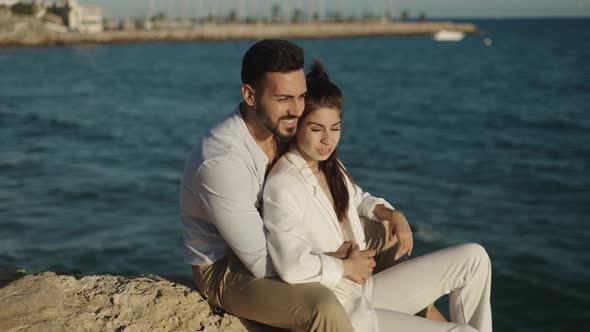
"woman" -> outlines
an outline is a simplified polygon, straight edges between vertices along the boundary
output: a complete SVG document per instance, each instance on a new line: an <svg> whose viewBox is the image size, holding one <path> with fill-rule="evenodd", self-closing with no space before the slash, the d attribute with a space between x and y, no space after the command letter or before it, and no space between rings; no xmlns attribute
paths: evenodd
<svg viewBox="0 0 590 332"><path fill-rule="evenodd" d="M371 196L356 185L337 158L336 149L340 136L343 97L338 87L330 81L321 64L316 62L306 78L308 87L305 109L299 120L297 133L292 148L282 156L268 175L263 196L263 210L265 225L269 232L267 237L268 247L276 270L283 280L290 283L320 282L332 290L343 305L357 331L492 331L490 301L491 269L489 259L484 249L476 244L459 245L425 255L402 263L372 276L373 261L370 254L364 254L365 238L359 216L376 221L393 219L398 213L385 200ZM434 321L413 316L445 293L449 293L451 322ZM354 247L346 253L336 252L346 240L354 242ZM404 217L398 228L408 227Z"/></svg>

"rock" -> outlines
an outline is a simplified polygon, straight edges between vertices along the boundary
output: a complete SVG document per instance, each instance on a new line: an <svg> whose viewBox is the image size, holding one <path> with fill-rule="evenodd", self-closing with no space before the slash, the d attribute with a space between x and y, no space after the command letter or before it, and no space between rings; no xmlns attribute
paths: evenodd
<svg viewBox="0 0 590 332"><path fill-rule="evenodd" d="M234 317L228 314L216 314L198 292L158 276L151 275L132 278L109 275L88 276L80 279L51 272L25 276L0 289L0 331L173 331L264 331L268 332L277 330Z"/></svg>
<svg viewBox="0 0 590 332"><path fill-rule="evenodd" d="M45 27L42 21L32 17L13 14L7 9L0 9L0 45L38 45L44 43L51 38L51 33Z"/></svg>

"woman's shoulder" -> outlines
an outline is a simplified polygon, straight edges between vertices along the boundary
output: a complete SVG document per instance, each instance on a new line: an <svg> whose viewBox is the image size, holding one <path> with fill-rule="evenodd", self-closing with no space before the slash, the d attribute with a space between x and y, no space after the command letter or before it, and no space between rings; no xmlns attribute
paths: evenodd
<svg viewBox="0 0 590 332"><path fill-rule="evenodd" d="M301 196L302 190L304 190L304 182L299 177L295 168L291 166L287 160L281 157L274 166L267 176L265 180L263 195L265 197L274 197L275 200L278 193L289 193L289 196Z"/></svg>
<svg viewBox="0 0 590 332"><path fill-rule="evenodd" d="M287 156L283 155L275 164L271 170L268 174L266 179L267 183L270 181L274 182L275 181L280 181L287 178L296 179L298 174L296 167L288 160Z"/></svg>

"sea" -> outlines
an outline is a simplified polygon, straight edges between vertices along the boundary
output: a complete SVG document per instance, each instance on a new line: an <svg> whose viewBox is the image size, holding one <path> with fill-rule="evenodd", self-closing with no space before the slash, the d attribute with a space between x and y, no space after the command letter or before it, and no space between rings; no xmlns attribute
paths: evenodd
<svg viewBox="0 0 590 332"><path fill-rule="evenodd" d="M384 197L407 216L414 229L415 256L459 243L476 242L485 247L493 263L492 302L495 331L510 332L576 331L590 324L590 19L472 20L482 31L459 42L436 42L430 37L389 37L293 40L305 49L307 65L319 58L345 95L344 122L339 155L359 185L374 195ZM184 262L179 210L179 181L188 153L206 129L233 111L240 101L240 59L254 41L240 41L106 45L0 49L0 267L24 269L30 274L48 270L79 276L108 273L131 276L153 274L190 280L190 269Z"/></svg>

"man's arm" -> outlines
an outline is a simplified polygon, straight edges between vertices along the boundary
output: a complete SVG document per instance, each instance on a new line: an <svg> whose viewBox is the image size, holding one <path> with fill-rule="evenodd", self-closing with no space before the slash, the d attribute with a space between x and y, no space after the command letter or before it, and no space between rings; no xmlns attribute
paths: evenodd
<svg viewBox="0 0 590 332"><path fill-rule="evenodd" d="M394 210L384 205L376 205L372 213L380 220L387 220L389 223L389 241L395 234L397 237L399 242L394 259L396 260L407 253L409 257L412 253L414 243L413 242L413 237L411 229L407 220L403 214L400 211Z"/></svg>
<svg viewBox="0 0 590 332"><path fill-rule="evenodd" d="M267 249L263 222L259 212L256 208L258 189L253 187L253 175L242 161L228 159L206 160L196 173L190 184L194 189L194 193L208 214L209 220L216 228L229 246L256 278L274 275L274 271Z"/></svg>
<svg viewBox="0 0 590 332"><path fill-rule="evenodd" d="M369 192L364 192L358 185L354 184L354 195L352 199L354 199L359 215L374 221L387 221L389 224L389 229L388 242L392 241L393 235L397 236L399 242L394 259L396 260L405 254L411 255L413 248L413 237L411 229L407 220L401 212L395 210L387 201L382 198L374 197Z"/></svg>

